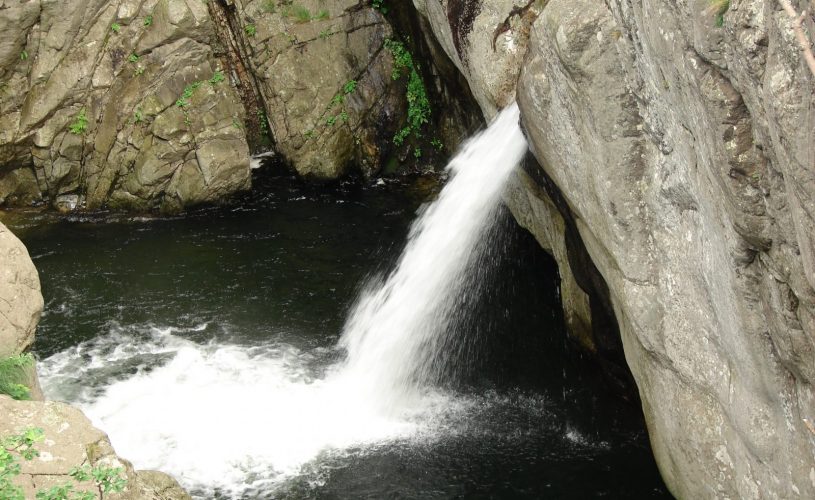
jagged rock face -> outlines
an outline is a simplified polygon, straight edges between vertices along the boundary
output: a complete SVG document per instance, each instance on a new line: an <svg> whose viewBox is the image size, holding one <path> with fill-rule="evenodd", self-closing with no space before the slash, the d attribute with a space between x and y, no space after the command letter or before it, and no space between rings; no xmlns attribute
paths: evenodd
<svg viewBox="0 0 815 500"><path fill-rule="evenodd" d="M206 3L195 0L56 1L52 0L10 1L0 1L0 92L0 113L4 118L0 131L0 204L23 204L43 200L64 209L101 207L176 211L185 206L220 199L236 191L250 187L248 148L243 129L244 108L228 79L212 78L223 67L213 53L213 29Z"/></svg>
<svg viewBox="0 0 815 500"><path fill-rule="evenodd" d="M532 4L536 14L525 46L522 20L510 20L510 30L499 34L496 52L483 48L492 31L477 26L503 22L511 6L502 0L475 2L474 27L455 45L446 9L458 2L416 1L452 57L458 60L487 116L506 100L488 66L520 59L517 97L533 153L566 201L587 250L608 286L622 335L627 360L638 385L656 459L668 486L677 497L807 498L815 496L815 436L811 423L815 417L815 260L813 249L815 202L815 85L796 50L787 19L774 0L732 1L720 27L705 1L549 0ZM559 224L535 222L551 213L542 194L520 173L507 199L517 217L547 242ZM505 54L511 49L526 52L523 58Z"/></svg>
<svg viewBox="0 0 815 500"><path fill-rule="evenodd" d="M57 486L70 484L75 491L89 492L96 498L102 498L101 492L89 482L77 482L69 474L72 468L84 466L95 467L122 468L122 476L126 481L125 489L120 493L105 494L103 498L142 500L183 500L191 498L172 477L157 471L136 471L129 462L116 455L106 435L94 426L81 411L66 404L57 402L15 401L6 396L0 395L0 414L4 415L0 423L0 438L19 434L30 428L38 428L43 431L44 439L33 446L41 453L30 461L17 456L17 462L21 466L20 475L14 478L13 483L22 488L25 498L35 498L36 493Z"/></svg>
<svg viewBox="0 0 815 500"><path fill-rule="evenodd" d="M388 155L392 138L401 126L405 115L404 86L392 78L392 55L384 46L385 40L393 36L390 26L378 11L355 0L305 0L291 3L272 0L242 0L235 3L239 29L242 33L249 61L264 100L276 148L302 177L317 179L335 179L345 174L352 163L360 167L365 175L375 173Z"/></svg>

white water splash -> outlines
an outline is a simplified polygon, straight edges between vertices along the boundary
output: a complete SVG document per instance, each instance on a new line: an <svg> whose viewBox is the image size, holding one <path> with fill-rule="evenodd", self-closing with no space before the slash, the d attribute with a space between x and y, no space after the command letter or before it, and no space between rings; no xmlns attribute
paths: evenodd
<svg viewBox="0 0 815 500"><path fill-rule="evenodd" d="M528 148L519 127L517 105L502 112L486 130L468 142L448 167L452 177L435 202L425 208L411 230L409 243L397 266L382 284L372 283L360 299L344 331L341 344L347 351L347 360L330 368L327 375L313 369L316 354L280 342L257 348L219 344L200 345L182 338L192 331L146 326L124 330L116 326L108 334L42 361L41 374L48 397L76 402L110 436L115 449L139 468L164 470L206 499L215 492L238 497L251 488L264 488L301 472L303 466L327 450L341 450L403 439L431 439L450 429L444 427L469 411L471 401L432 389L435 351L442 343L466 269L495 212L506 178ZM87 386L95 378L97 389Z"/></svg>
<svg viewBox="0 0 815 500"><path fill-rule="evenodd" d="M514 103L502 112L486 130L468 141L447 167L452 177L436 201L428 206L412 226L408 244L395 268L384 282L371 284L359 300L346 325L340 344L348 350L348 360L340 376L350 379L348 385L357 387L366 401L389 413L396 413L415 404L425 388L436 382L445 361L445 344L455 318L457 298L468 284L465 275L468 267L478 263L479 251L485 247L477 244L494 220L501 193L510 172L522 159L527 150L527 143L518 124L519 110Z"/></svg>

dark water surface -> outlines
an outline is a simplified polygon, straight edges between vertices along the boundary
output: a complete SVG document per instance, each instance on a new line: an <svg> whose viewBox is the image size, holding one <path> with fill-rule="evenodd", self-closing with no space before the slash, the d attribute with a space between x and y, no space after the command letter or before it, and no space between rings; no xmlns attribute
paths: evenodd
<svg viewBox="0 0 815 500"><path fill-rule="evenodd" d="M428 192L410 181L361 188L355 185L314 188L282 176L268 181L263 195L232 206L199 210L175 218L147 218L118 215L69 216L35 215L10 224L22 237L39 269L46 306L35 348L45 367L47 391L76 403L93 404L112 383L145 376L177 354L172 349L134 348L160 329L171 329L174 340L205 349L231 345L254 349L291 345L296 359L307 367L306 380L314 380L341 355L334 348L350 305L366 276L383 269L398 256L416 211ZM638 410L612 395L594 369L566 342L559 304L557 271L551 259L505 213L499 262L482 294L465 299L461 305L472 309L468 350L448 388L468 401L466 414L438 427L433 439L400 439L349 447L341 453L327 451L301 466L299 473L256 482L257 470L247 474L244 485L209 487L193 477L181 478L199 497L288 498L657 498L668 496L654 464ZM62 372L79 372L73 379ZM254 391L260 402L264 391Z"/></svg>

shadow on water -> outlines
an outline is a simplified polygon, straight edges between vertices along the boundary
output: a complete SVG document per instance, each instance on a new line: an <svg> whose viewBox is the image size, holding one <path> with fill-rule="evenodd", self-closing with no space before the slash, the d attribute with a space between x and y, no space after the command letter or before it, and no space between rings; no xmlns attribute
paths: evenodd
<svg viewBox="0 0 815 500"><path fill-rule="evenodd" d="M40 272L46 305L35 349L42 359L109 334L114 329L137 332L147 324L182 330L185 339L201 344L224 342L254 347L282 341L304 352L319 352L312 362L318 367L329 365L338 355L333 349L350 306L366 275L385 269L399 254L418 206L434 189L417 181L393 181L383 185L340 184L315 188L280 175L266 178L260 195L230 206L198 210L177 218L149 218L107 214L59 217L40 215L17 225ZM461 309L473 311L462 330L464 349L450 369L450 388L473 401L466 419L453 421L437 440L386 442L335 455L330 449L292 478L270 489L245 489L242 498L586 498L667 498L650 451L640 410L609 395L601 376L566 339L558 296L559 280L555 263L504 210L498 230L503 244L492 250L495 268L480 270L481 290L462 299ZM149 365L167 362L165 353L148 361L134 356L83 382L99 393L113 380L121 380Z"/></svg>

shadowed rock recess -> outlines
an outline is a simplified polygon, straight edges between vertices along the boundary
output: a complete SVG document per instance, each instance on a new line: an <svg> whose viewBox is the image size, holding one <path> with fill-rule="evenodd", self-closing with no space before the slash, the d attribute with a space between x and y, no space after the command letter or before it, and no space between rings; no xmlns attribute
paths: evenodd
<svg viewBox="0 0 815 500"><path fill-rule="evenodd" d="M532 150L545 175L519 171L505 197L514 214L558 260L563 277L564 310L572 330L584 344L591 346L591 298L570 272L569 229L572 224L608 288L629 365L638 386L653 448L662 474L673 494L683 498L807 498L815 496L815 437L811 423L815 417L815 223L815 84L796 48L788 20L777 3L769 0L732 1L719 19L706 1L561 0L535 1L524 11L508 0L414 0L417 10L427 18L439 41L466 77L486 117L512 99L515 90ZM543 178L550 179L569 213L548 195Z"/></svg>

